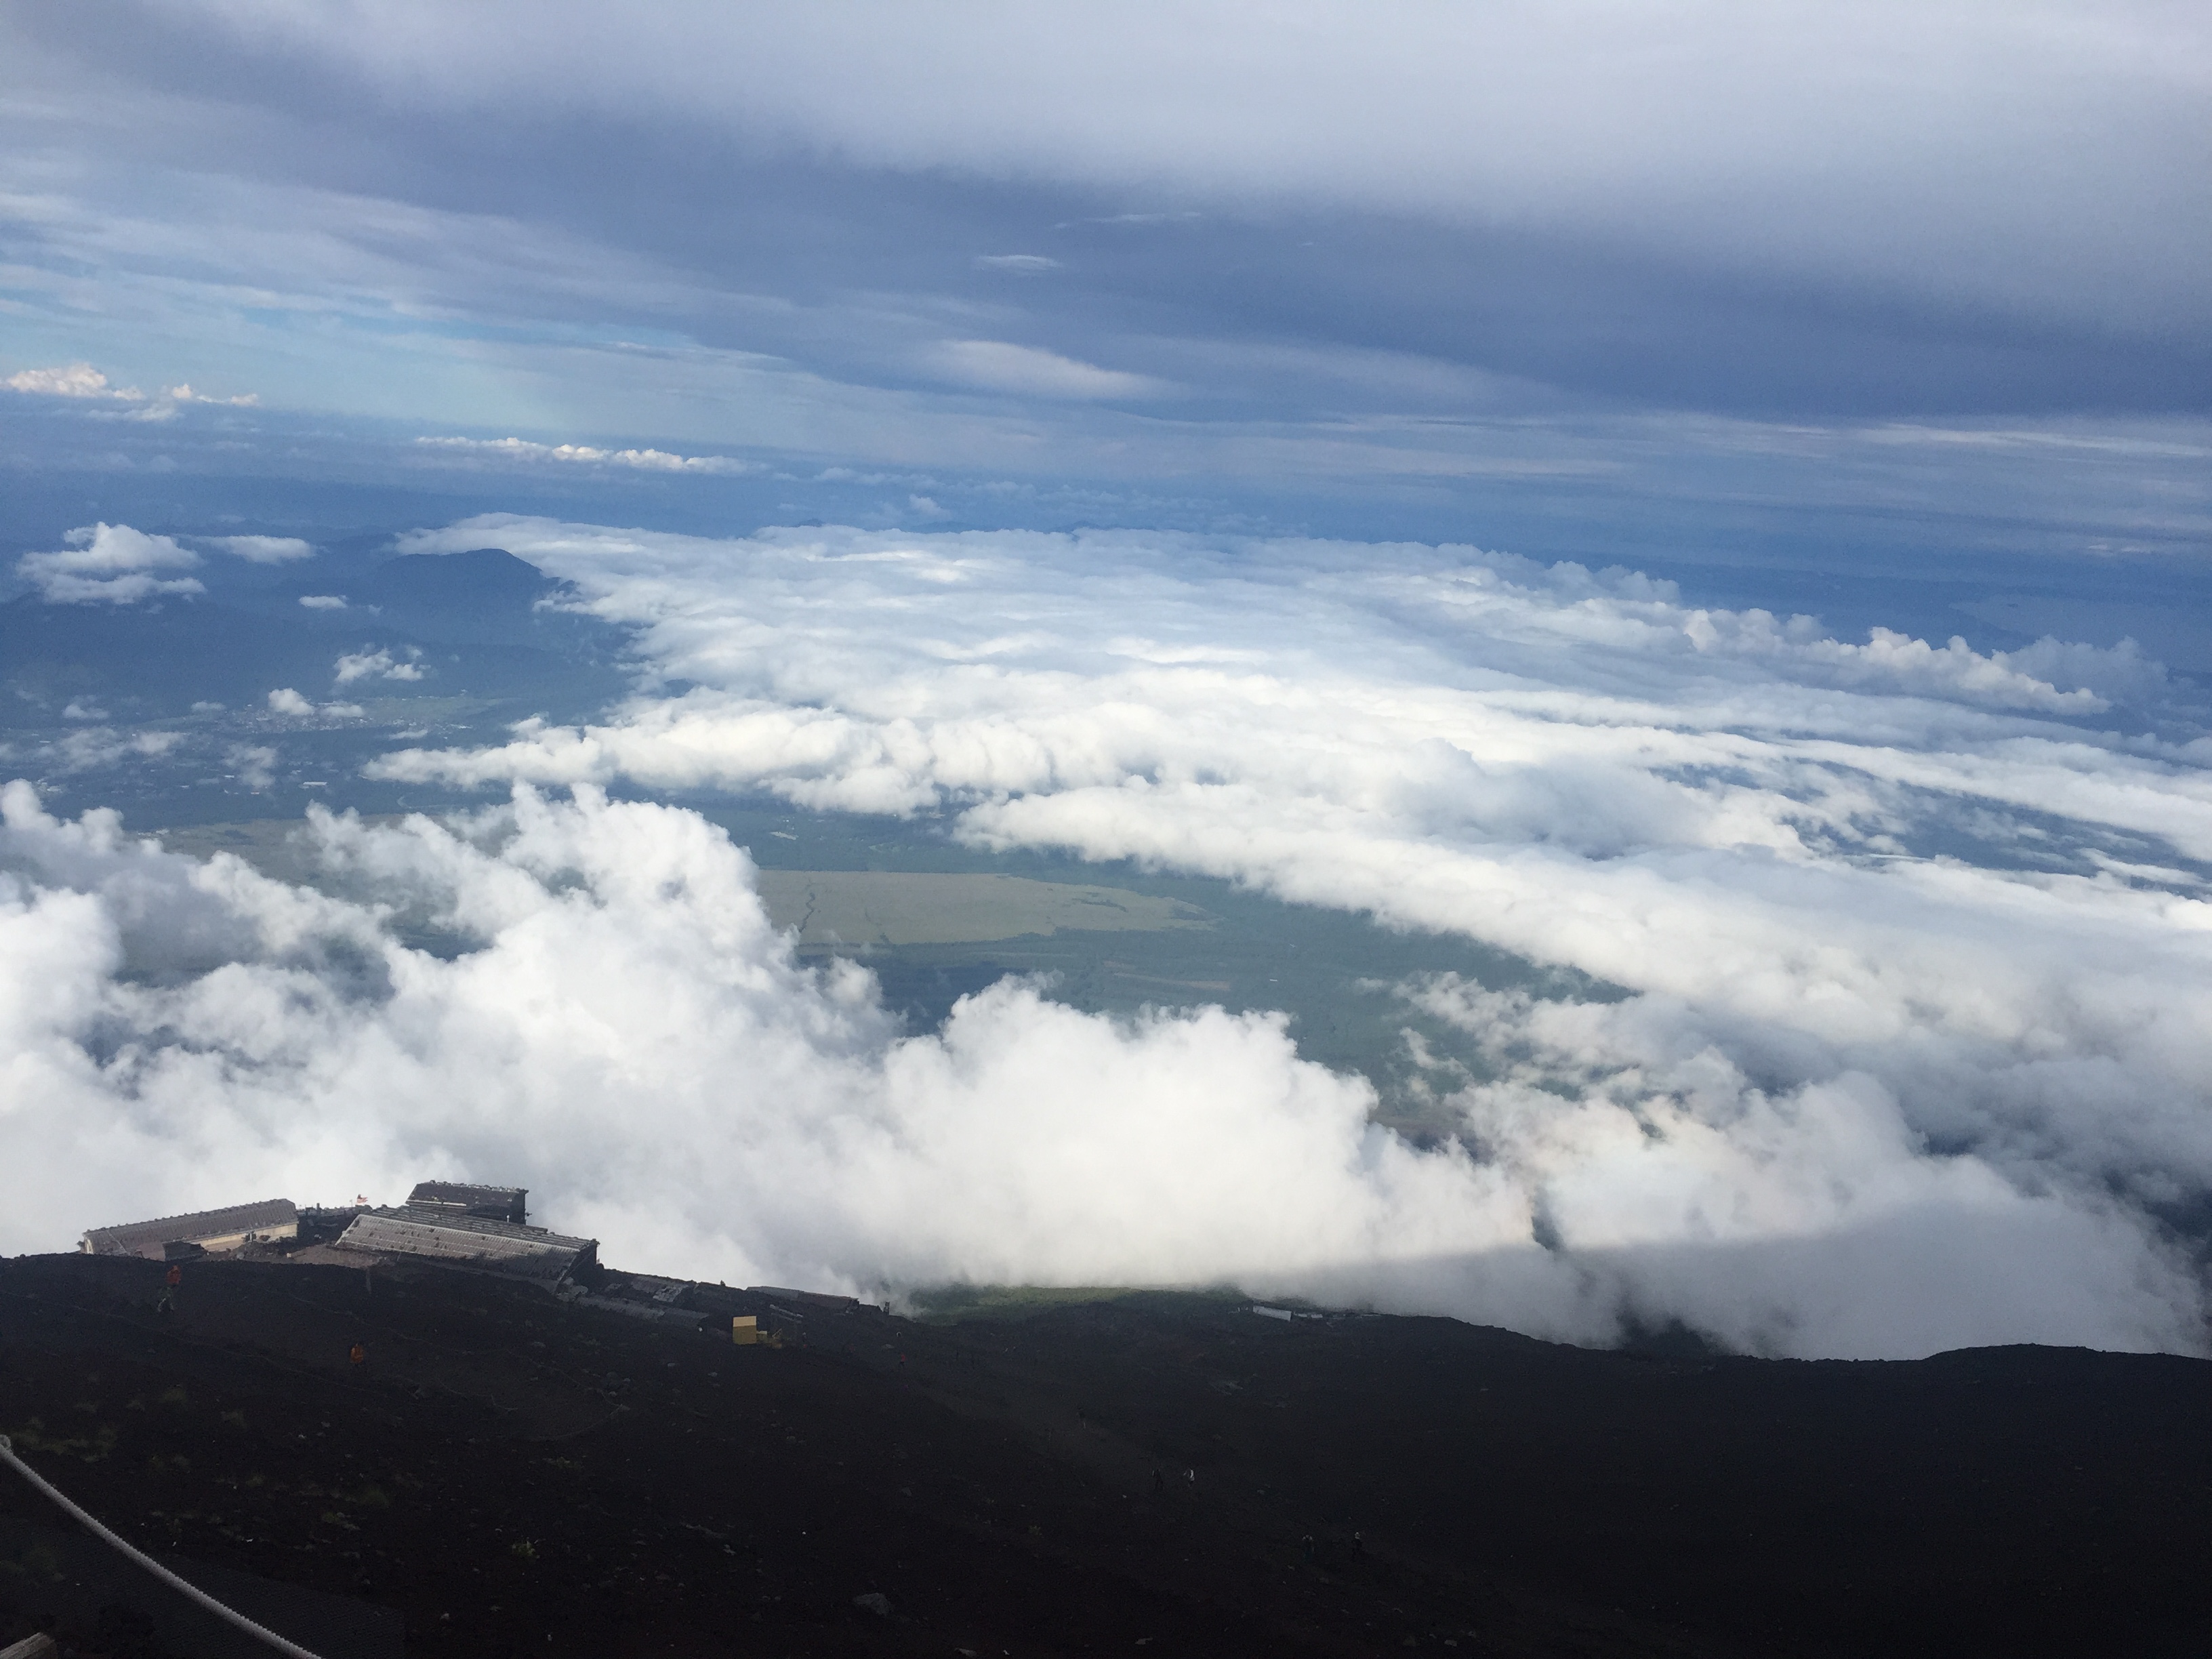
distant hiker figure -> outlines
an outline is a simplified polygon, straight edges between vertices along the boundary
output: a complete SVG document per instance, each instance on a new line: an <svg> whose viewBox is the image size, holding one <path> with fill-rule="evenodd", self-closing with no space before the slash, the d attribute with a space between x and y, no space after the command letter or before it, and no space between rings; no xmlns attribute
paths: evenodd
<svg viewBox="0 0 2212 1659"><path fill-rule="evenodd" d="M356 1341L349 1350L349 1359L352 1365L356 1368L364 1367L368 1356L365 1345Z"/></svg>
<svg viewBox="0 0 2212 1659"><path fill-rule="evenodd" d="M177 1291L181 1282L181 1267L172 1264L166 1273L156 1305L157 1312L167 1313L175 1310Z"/></svg>

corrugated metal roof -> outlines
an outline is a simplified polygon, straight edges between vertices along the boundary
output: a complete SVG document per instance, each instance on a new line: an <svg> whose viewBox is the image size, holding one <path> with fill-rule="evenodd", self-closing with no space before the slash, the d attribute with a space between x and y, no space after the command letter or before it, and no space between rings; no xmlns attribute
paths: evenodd
<svg viewBox="0 0 2212 1659"><path fill-rule="evenodd" d="M133 1254L148 1245L181 1240L218 1238L246 1232L297 1226L297 1211L291 1200L278 1199L206 1212L194 1212L91 1230L84 1235L84 1249L94 1254Z"/></svg>
<svg viewBox="0 0 2212 1659"><path fill-rule="evenodd" d="M417 1183L409 1197L409 1204L493 1205L521 1206L529 1189L515 1187L436 1181L427 1181Z"/></svg>
<svg viewBox="0 0 2212 1659"><path fill-rule="evenodd" d="M447 1229L482 1234L488 1237L499 1236L539 1240L575 1247L595 1245L597 1241L557 1234L540 1226L508 1222L503 1219L458 1213L435 1206L419 1206L411 1204L373 1210L370 1214Z"/></svg>
<svg viewBox="0 0 2212 1659"><path fill-rule="evenodd" d="M837 1294L810 1291L776 1286L747 1286L750 1294L776 1299L801 1306L842 1310L858 1309L864 1305L856 1298Z"/></svg>
<svg viewBox="0 0 2212 1659"><path fill-rule="evenodd" d="M555 1234L547 1230L435 1208L409 1206L374 1211L356 1218L337 1242L341 1249L404 1256L538 1278L559 1278L580 1262L596 1260L597 1241Z"/></svg>

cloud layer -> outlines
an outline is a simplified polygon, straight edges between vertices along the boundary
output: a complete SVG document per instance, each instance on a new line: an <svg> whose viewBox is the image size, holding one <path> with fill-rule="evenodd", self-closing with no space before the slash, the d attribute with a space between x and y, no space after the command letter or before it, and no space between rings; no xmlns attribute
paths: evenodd
<svg viewBox="0 0 2212 1659"><path fill-rule="evenodd" d="M1470 483L1588 439L1551 424L1695 410L1770 423L1742 461L1765 476L1732 506L1770 503L1808 428L1845 419L2187 420L2198 447L2212 353L2203 144L2212 39L2193 11L2162 3L1727 8L1599 0L1554 8L1170 5L1060 6L1046 23L988 4L761 14L672 3L616 23L587 7L386 5L359 15L278 0L195 8L118 0L105 11L28 3L0 16L0 172L24 362L97 361L144 384L254 385L281 406L407 422L407 433L465 433L706 462L741 451L805 468L983 468L1022 479L1249 479L1282 525L1325 522L1282 503L1355 478L1496 501ZM2179 463L2118 517L2172 519L2203 490ZM1595 471L1641 471L1653 451L1616 429ZM139 405L209 428L246 421L171 400ZM2091 533L2078 495L2050 517L2070 546ZM1850 492L1863 508L1893 511L1895 479ZM52 422L129 413L52 401ZM2027 499L2046 499L2080 466L2038 475ZM1958 491L1943 491L1940 536L1957 536ZM772 495L762 514L817 515Z"/></svg>
<svg viewBox="0 0 2212 1659"><path fill-rule="evenodd" d="M769 145L809 146L865 166L1065 183L1263 212L1318 203L1481 223L1534 222L1741 270L1853 276L2022 308L2206 315L2191 274L2210 252L2186 200L2212 40L2200 20L2172 6L2034 4L1728 9L1595 1L1558 9L1396 8L1386 20L1342 4L1297 3L1264 15L1231 5L1069 6L1032 18L994 5L734 16L712 6L673 5L617 25L586 6L532 9L544 27L521 31L501 9L403 4L360 16L270 0L237 0L216 12L235 49L281 54L422 110L542 111L629 122L640 117Z"/></svg>
<svg viewBox="0 0 2212 1659"><path fill-rule="evenodd" d="M750 1199L666 1207L650 1159L618 1183L589 1136L525 1133L532 1082L482 1127L460 1107L346 1125L396 1173L456 1157L483 1175L523 1158L623 1255L681 1267L685 1250L828 1283L910 1282L914 1275L1238 1281L1446 1311L1586 1339L1672 1319L1769 1352L1897 1353L2008 1339L2202 1348L2204 1285L2186 1258L2212 1178L2212 745L2195 692L2136 650L2045 642L2007 655L1877 631L1851 643L1804 619L1686 607L1664 582L1450 548L1101 534L779 532L726 541L494 517L406 538L419 553L502 544L575 584L580 605L634 627L646 679L630 705L587 729L529 724L492 750L395 751L371 768L390 780L581 788L573 809L524 796L476 851L422 824L396 838L319 822L327 854L363 883L348 920L346 1017L380 1025L404 975L464 973L405 953L380 929L413 916L489 942L457 961L483 995L550 1009L605 1047L602 1079L629 1052L647 1082L607 1122L654 1122L652 1090L689 1101L649 1137L669 1167L738 1133L781 1169L805 1143L818 1225ZM1462 934L1617 988L1593 1002L1534 1000L1448 980L1398 990L1455 1048L1407 1042L1455 1148L1421 1154L1364 1124L1367 1085L1306 1066L1278 1026L1202 1013L1118 1030L1005 987L962 1008L939 1038L902 1044L859 979L810 981L757 927L743 859L688 814L602 805L591 791L614 781L654 789L764 788L820 810L939 813L977 844L1049 848L1235 878L1294 902L1369 911L1389 925ZM589 910L616 931L682 933L666 988L744 982L795 1044L756 1061L626 1022L567 926ZM116 853L117 867L289 914L325 901ZM76 894L94 933L118 923L115 876L58 877L51 857L21 900L27 917ZM84 1052L167 1051L179 1016L147 1002ZM773 1101L900 1100L872 1142ZM492 1011L479 1042L458 1012L416 1058L516 1050ZM48 825L19 797L20 847L73 846L110 831ZM144 977L110 950L86 1008ZM466 921L488 891L525 926ZM1136 1194L1108 1215L1076 1187ZM941 1131L965 1151L907 1155Z"/></svg>
<svg viewBox="0 0 2212 1659"><path fill-rule="evenodd" d="M1477 1020L1492 1076L1441 1079L1474 1139L1519 1147L1529 1201L1568 1248L1673 1250L1850 1235L1881 1240L2000 1191L2057 1206L2079 1224L2143 1229L2212 1187L2207 870L2212 867L2212 750L2197 708L2140 652L2044 643L2007 656L1875 631L1863 644L1835 640L1808 619L1686 608L1662 582L1455 550L1146 537L781 532L729 543L492 519L414 538L420 550L500 542L577 583L599 614L635 624L653 670L691 686L592 729L530 728L492 751L401 752L377 766L393 779L769 788L805 805L878 811L951 811L965 836L1231 876L1297 901L1368 910L1395 925L1461 933L1628 988L1630 1002L1577 1028L1580 1072L1516 1092L1509 1042ZM1812 1316L1778 1292L1761 1311L1702 1310L1701 1323L1762 1341ZM1921 1320L1887 1291L1852 1318Z"/></svg>
<svg viewBox="0 0 2212 1659"><path fill-rule="evenodd" d="M60 823L19 783L0 791L0 1127L13 1168L42 1175L13 1194L0 1246L54 1249L130 1194L139 1209L174 1210L268 1189L327 1198L456 1171L525 1181L549 1198L548 1220L604 1237L618 1261L690 1273L878 1289L950 1279L1244 1284L1459 1315L1579 1340L1610 1340L1624 1321L1686 1317L1734 1340L1780 1352L1915 1352L1958 1341L2029 1338L2136 1347L2194 1346L2194 1279L2126 1213L2022 1192L1975 1157L1927 1158L1875 1082L1850 1076L1782 1098L1751 1097L1717 1057L1678 1059L1676 1119L1654 1136L1601 1108L1492 1093L1477 1149L1419 1152L1368 1121L1369 1088L1300 1060L1279 1020L1206 1009L1115 1024L1007 982L959 1005L939 1036L902 1037L859 968L800 969L756 900L748 859L693 813L580 793L564 806L526 791L453 833L419 818L387 830L314 812L302 832L334 892L273 883L226 855L200 865L123 837L112 813ZM1587 1065L1589 1010L1541 1015L1449 981L1414 991L1464 1021L1534 1028L1559 1044L1532 1064ZM1631 1017L1597 1015L1605 1061L1644 1048ZM402 929L445 940L439 955L400 942Z"/></svg>

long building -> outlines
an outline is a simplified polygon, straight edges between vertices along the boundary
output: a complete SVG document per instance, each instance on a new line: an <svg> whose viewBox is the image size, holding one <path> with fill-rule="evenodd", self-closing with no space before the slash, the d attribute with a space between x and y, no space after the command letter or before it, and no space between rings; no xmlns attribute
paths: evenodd
<svg viewBox="0 0 2212 1659"><path fill-rule="evenodd" d="M190 1213L87 1231L81 1241L81 1250L86 1254L143 1256L158 1261L183 1255L235 1250L248 1243L292 1239L298 1231L298 1212L291 1200L278 1199L211 1211Z"/></svg>
<svg viewBox="0 0 2212 1659"><path fill-rule="evenodd" d="M541 1228L470 1214L454 1208L410 1205L368 1211L354 1218L333 1248L367 1257L473 1269L551 1283L597 1269L597 1241L556 1234Z"/></svg>
<svg viewBox="0 0 2212 1659"><path fill-rule="evenodd" d="M434 1209L521 1224L527 1224L526 1204L527 1188L432 1181L417 1183L406 1202L408 1207Z"/></svg>

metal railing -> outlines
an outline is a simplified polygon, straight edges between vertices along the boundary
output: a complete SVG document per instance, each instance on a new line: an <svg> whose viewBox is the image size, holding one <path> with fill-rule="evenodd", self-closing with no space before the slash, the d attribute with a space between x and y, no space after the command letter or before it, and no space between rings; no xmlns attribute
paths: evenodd
<svg viewBox="0 0 2212 1659"><path fill-rule="evenodd" d="M292 1659L319 1659L313 1652L270 1631L210 1596L112 1531L29 1467L15 1453L9 1437L0 1434L0 1458L54 1504L100 1539L165 1583L209 1612Z"/></svg>

